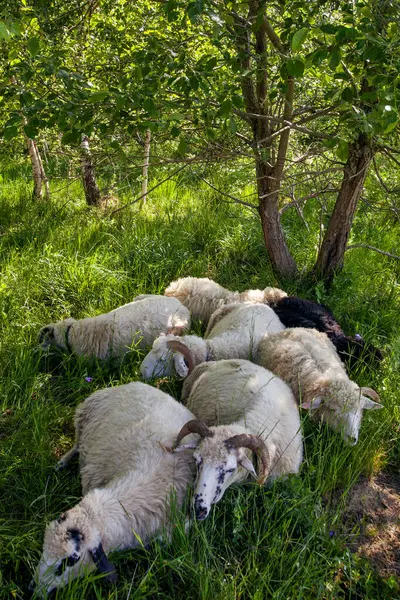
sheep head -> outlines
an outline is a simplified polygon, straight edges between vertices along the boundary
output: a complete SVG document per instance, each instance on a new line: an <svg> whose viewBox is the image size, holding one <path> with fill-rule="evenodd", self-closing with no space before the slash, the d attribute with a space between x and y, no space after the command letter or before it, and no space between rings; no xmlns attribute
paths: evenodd
<svg viewBox="0 0 400 600"><path fill-rule="evenodd" d="M259 456L260 462L260 469L258 477L258 483L263 484L268 476L270 465L270 459L267 447L262 439L258 436L247 434L232 435L233 431L230 427L222 426L208 428L205 424L196 420L188 423L183 427L177 438L177 443L190 433L197 433L201 436L199 442L175 447L175 452L188 448L197 446L193 454L197 467L197 477L194 490L194 503L196 518L203 521L208 515L212 505L218 502L222 497L226 489L235 482L244 478L243 469L257 476L256 472L250 459L246 453L246 449L251 450Z"/></svg>
<svg viewBox="0 0 400 600"><path fill-rule="evenodd" d="M175 374L183 378L187 376L195 366L196 361L190 346L194 345L199 347L201 355L205 354L206 343L203 339L196 336L184 336L181 338L170 334L160 336L154 341L152 349L143 360L140 368L143 379L146 380L156 377L163 377Z"/></svg>
<svg viewBox="0 0 400 600"><path fill-rule="evenodd" d="M44 350L51 346L54 346L62 350L68 349L67 333L74 322L74 319L68 319L47 325L40 330L38 336L38 342L42 349Z"/></svg>
<svg viewBox="0 0 400 600"><path fill-rule="evenodd" d="M39 597L43 598L54 592L60 587L67 585L69 581L83 575L87 572L97 569L101 573L106 574L106 579L112 582L116 581L117 577L114 566L108 561L101 542L100 532L91 524L89 518L82 508L78 505L48 525L45 532L43 552L33 580L30 585L31 590L36 589Z"/></svg>
<svg viewBox="0 0 400 600"><path fill-rule="evenodd" d="M355 445L358 440L362 417L363 410L374 410L383 408L382 404L379 404L380 399L376 391L371 388L365 387L360 388L356 383L350 380L340 379L331 382L328 381L322 382L315 394L300 405L303 409L315 410L319 418L324 421L334 429L340 431L345 441L351 445Z"/></svg>

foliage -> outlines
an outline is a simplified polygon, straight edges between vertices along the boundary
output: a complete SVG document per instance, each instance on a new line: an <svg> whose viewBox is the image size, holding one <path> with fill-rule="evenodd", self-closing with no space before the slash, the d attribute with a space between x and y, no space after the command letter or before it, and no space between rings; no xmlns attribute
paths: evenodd
<svg viewBox="0 0 400 600"><path fill-rule="evenodd" d="M0 599L21 598L28 594L27 587L41 550L45 522L80 500L79 478L74 467L61 474L52 470L59 455L72 445L74 407L96 389L138 379L141 354L133 349L120 368L55 354L44 360L36 345L37 332L43 324L73 315L77 318L97 314L131 300L137 293L162 291L173 278L186 275L209 276L234 290L277 284L264 259L263 243L257 220L249 217L244 207L221 203L217 194L189 175L184 182L169 182L157 190L143 210L112 219L84 206L80 185L73 182L67 190L53 195L53 205L29 204L29 190L23 177L16 178L15 167L10 178L4 175L0 205L0 256L2 275L0 290L1 367L0 452ZM366 415L357 447L345 447L337 434L304 420L306 438L306 459L301 474L261 491L252 484L231 489L204 523L195 524L187 537L179 517L171 544L154 543L140 550L113 554L121 578L114 591L92 575L58 594L58 598L73 600L103 598L269 598L393 598L393 582L381 580L371 566L348 550L350 532L342 522L342 510L347 491L361 472L370 473L377 464L399 471L398 395L400 358L398 264L364 250L353 250L329 294L320 283L315 290L294 285L288 289L329 304L348 333L357 332L386 351L387 357L379 371L362 367L353 375L360 384L374 386L381 394L386 409ZM399 246L398 230L387 227L386 214L373 217L364 209L355 224L355 234L367 230L372 243ZM295 245L295 258L313 262L315 233L304 233L302 220L288 212L283 221L290 238L302 237L302 244ZM162 388L179 398L180 384L171 379ZM231 189L229 175L214 181L218 188ZM310 205L306 218L316 218ZM371 181L371 194L378 193Z"/></svg>

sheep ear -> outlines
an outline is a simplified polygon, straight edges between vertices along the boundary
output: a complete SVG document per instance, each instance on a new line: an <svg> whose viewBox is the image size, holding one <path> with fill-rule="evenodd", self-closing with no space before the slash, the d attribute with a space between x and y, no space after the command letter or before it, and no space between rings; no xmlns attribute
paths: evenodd
<svg viewBox="0 0 400 600"><path fill-rule="evenodd" d="M108 582L114 583L118 580L118 576L116 572L115 566L109 561L105 553L101 543L97 547L89 551L91 555L94 563L99 572L107 574L105 578Z"/></svg>
<svg viewBox="0 0 400 600"><path fill-rule="evenodd" d="M257 477L257 474L251 461L245 454L239 461L239 464L245 469L251 473L256 477Z"/></svg>
<svg viewBox="0 0 400 600"><path fill-rule="evenodd" d="M189 368L187 364L183 355L177 352L174 356L174 362L176 371L179 376L183 378L186 378L189 372Z"/></svg>
<svg viewBox="0 0 400 600"><path fill-rule="evenodd" d="M319 395L312 400L300 404L300 407L307 410L311 409L312 410L319 408L322 402L322 399Z"/></svg>
<svg viewBox="0 0 400 600"><path fill-rule="evenodd" d="M362 408L368 410L375 410L382 409L383 405L376 402L364 396L362 396Z"/></svg>

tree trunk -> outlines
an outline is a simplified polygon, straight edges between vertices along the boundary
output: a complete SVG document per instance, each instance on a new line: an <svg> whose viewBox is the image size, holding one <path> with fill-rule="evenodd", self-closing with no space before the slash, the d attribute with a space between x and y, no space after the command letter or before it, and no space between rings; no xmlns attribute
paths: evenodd
<svg viewBox="0 0 400 600"><path fill-rule="evenodd" d="M297 267L295 261L291 255L286 243L284 233L280 221L279 209L278 204L280 185L280 181L276 181L272 170L262 160L256 160L256 166L259 204L258 208L261 220L263 234L264 240L273 270L280 276L286 278L291 278L297 273Z"/></svg>
<svg viewBox="0 0 400 600"><path fill-rule="evenodd" d="M142 182L142 199L140 202L140 208L145 204L147 199L148 179L148 174L149 160L151 140L151 133L150 129L147 129L146 132L144 151L143 177Z"/></svg>
<svg viewBox="0 0 400 600"><path fill-rule="evenodd" d="M88 137L85 134L82 138L81 147L82 151L81 168L82 166L83 183L86 201L89 206L100 206L100 191L95 180L94 169L91 156Z"/></svg>
<svg viewBox="0 0 400 600"><path fill-rule="evenodd" d="M45 187L45 194L47 201L50 196L49 183L47 178L45 174L42 162L39 151L37 147L36 142L27 136L25 136L29 154L31 160L33 175L34 183L33 198L39 200L43 199L43 183Z"/></svg>
<svg viewBox="0 0 400 600"><path fill-rule="evenodd" d="M368 168L374 153L370 142L364 134L360 134L357 140L349 145L348 158L344 168L344 174L340 190L318 256L314 269L318 277L331 281L335 273L343 267L344 256L353 220L363 188Z"/></svg>

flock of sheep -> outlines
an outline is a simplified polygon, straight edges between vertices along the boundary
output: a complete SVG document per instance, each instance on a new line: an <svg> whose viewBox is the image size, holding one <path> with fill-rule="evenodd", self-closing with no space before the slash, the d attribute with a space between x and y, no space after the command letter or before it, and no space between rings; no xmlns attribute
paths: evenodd
<svg viewBox="0 0 400 600"><path fill-rule="evenodd" d="M302 460L302 437L299 407L311 410L313 415L341 432L348 444L357 443L363 410L383 408L374 389L359 386L347 376L346 366L357 360L379 360L383 357L378 349L366 346L361 336L347 337L328 308L293 296L275 288L232 292L206 278L187 277L173 282L166 290L164 296L142 295L130 303L104 315L80 320L70 319L43 327L38 339L43 348L52 345L76 354L102 359L122 357L134 344L140 348L152 347L140 366L143 380L175 374L185 379L182 392L182 403L149 384L136 382L95 392L77 408L75 418L76 438L74 447L59 461L57 468L64 468L72 457L79 454L83 499L74 507L61 515L46 527L43 552L31 586L41 598L88 571L96 569L112 582L117 579L115 568L107 557L109 551L136 547L168 531L171 503L181 508L189 486L193 486L194 511L197 519L205 519L230 485L245 480L251 473L263 485L267 480L299 471ZM190 329L191 318L200 319L207 327L204 338L184 333Z"/></svg>

